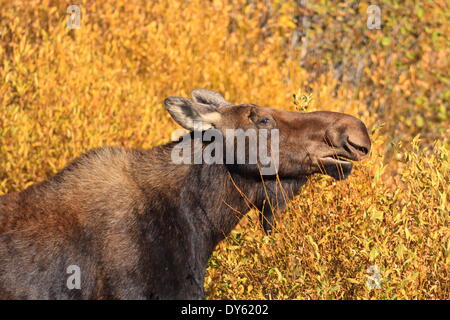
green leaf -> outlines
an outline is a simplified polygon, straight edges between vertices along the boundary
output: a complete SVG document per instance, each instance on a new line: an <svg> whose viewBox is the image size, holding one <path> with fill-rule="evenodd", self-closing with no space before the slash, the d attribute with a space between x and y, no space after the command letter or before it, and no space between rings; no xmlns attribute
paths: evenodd
<svg viewBox="0 0 450 320"><path fill-rule="evenodd" d="M370 251L369 258L372 262L379 254L378 250L375 247Z"/></svg>
<svg viewBox="0 0 450 320"><path fill-rule="evenodd" d="M384 46L389 46L391 43L391 38L387 37L383 37L381 40L381 44Z"/></svg>

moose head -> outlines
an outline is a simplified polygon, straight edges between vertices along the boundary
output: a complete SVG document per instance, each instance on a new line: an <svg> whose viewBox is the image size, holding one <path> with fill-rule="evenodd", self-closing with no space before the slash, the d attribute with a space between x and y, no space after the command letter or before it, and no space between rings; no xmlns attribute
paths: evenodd
<svg viewBox="0 0 450 320"><path fill-rule="evenodd" d="M238 138L248 132L266 131L270 134L262 136L267 139L273 138L273 132L277 133L277 143L275 152L273 144L266 143L263 145L270 145L269 150L277 156L277 169L275 173L282 179L289 178L305 177L317 173L327 174L338 180L347 178L352 169L352 161L358 161L366 157L369 153L371 144L367 129L362 121L350 115L342 113L323 111L304 113L261 107L251 104L242 104L234 105L224 99L222 95L214 91L203 89L197 89L192 92L192 99L177 97L170 97L165 100L165 106L175 120L186 129L204 131L212 128L225 137L229 137L231 132ZM256 163L249 163L244 161L239 164L232 163L234 169L249 174L260 174L261 166ZM243 158L248 160L257 152L257 148L252 148L249 140ZM255 145L261 145L261 135L257 135Z"/></svg>

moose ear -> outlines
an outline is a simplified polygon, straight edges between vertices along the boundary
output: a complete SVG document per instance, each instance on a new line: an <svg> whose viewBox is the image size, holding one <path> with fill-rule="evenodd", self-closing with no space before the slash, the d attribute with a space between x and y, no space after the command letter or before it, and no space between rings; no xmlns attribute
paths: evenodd
<svg viewBox="0 0 450 320"><path fill-rule="evenodd" d="M201 131L209 129L216 126L220 122L221 116L214 105L195 102L189 99L180 97L168 97L164 102L165 107L175 121L188 130L197 130Z"/></svg>
<svg viewBox="0 0 450 320"><path fill-rule="evenodd" d="M231 103L226 100L225 99L220 93L211 90L205 89L194 89L191 94L195 102L211 105L218 107L232 105Z"/></svg>

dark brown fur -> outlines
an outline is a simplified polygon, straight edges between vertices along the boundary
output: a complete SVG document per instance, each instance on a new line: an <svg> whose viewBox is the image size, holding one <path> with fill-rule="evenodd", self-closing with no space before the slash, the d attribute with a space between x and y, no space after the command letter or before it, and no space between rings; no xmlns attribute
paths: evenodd
<svg viewBox="0 0 450 320"><path fill-rule="evenodd" d="M221 108L221 122L213 124L217 128L250 128L257 118L269 117L280 131L280 186L272 176L262 178L254 166L246 165L203 164L193 165L171 163L171 152L176 142L145 150L130 150L108 147L93 150L81 156L56 175L19 193L10 193L0 197L0 299L200 299L204 297L203 281L208 260L214 248L236 225L252 205L263 211L266 230L273 219L273 210L267 205L268 201L283 209L285 198L292 198L311 174L322 172L338 178L345 178L352 168L341 169L328 158L323 161L317 160L329 154L338 154L357 161L365 156L371 147L365 126L357 119L347 115L323 112L302 114L248 105L233 106L224 104ZM81 289L67 289L66 282L69 275L66 271L69 265L78 265L81 270ZM205 95L204 101L194 95L194 101L218 106Z"/></svg>

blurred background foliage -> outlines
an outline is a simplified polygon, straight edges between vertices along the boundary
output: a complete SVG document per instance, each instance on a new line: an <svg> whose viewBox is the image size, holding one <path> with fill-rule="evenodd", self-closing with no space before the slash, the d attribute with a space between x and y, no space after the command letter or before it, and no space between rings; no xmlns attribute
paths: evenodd
<svg viewBox="0 0 450 320"><path fill-rule="evenodd" d="M445 1L380 0L376 3L361 1L250 0L124 1L81 1L81 24L79 29L67 29L69 1L0 1L0 193L20 190L57 172L71 159L93 147L108 145L144 148L167 142L176 126L162 107L162 100L171 95L188 96L192 89L200 87L221 91L228 100L301 111L330 110L353 114L365 121L371 131L374 144L371 159L357 166L353 176L345 182L336 183L326 177L313 177L300 195L280 217L277 228L271 235L264 235L256 222L256 212L252 212L220 246L211 259L206 282L208 298L289 299L393 299L450 298L449 165L448 161L450 76L449 69L449 4ZM381 29L367 28L367 7L375 3L381 10ZM370 265L380 269L380 288L371 289L366 283Z"/></svg>

